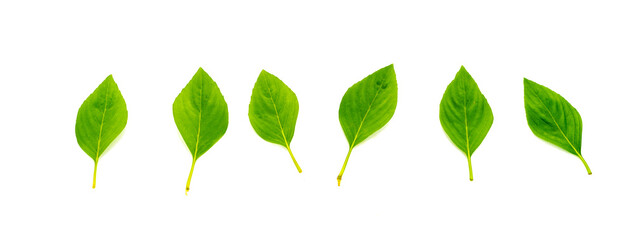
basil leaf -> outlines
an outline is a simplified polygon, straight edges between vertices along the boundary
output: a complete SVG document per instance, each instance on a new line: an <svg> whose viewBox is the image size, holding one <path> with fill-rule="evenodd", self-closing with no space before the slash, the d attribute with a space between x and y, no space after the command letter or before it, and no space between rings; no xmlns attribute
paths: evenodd
<svg viewBox="0 0 635 240"><path fill-rule="evenodd" d="M226 132L228 125L228 110L226 102L217 85L207 73L200 67L195 75L176 98L173 104L173 114L175 122L180 133L191 153L193 158L191 168L186 185L186 196L188 192L192 175L196 161L218 141Z"/></svg>
<svg viewBox="0 0 635 240"><path fill-rule="evenodd" d="M529 127L536 136L561 148L573 154L578 156L584 165L589 175L593 174L581 153L582 131L582 120L580 115L576 109L562 96L546 87L524 78L524 98L526 115Z"/></svg>
<svg viewBox="0 0 635 240"><path fill-rule="evenodd" d="M392 64L377 71L358 82L348 89L342 99L339 110L339 120L345 135L349 143L349 150L340 173L337 178L339 186L348 161L353 148L372 134L380 129L389 122L395 112L398 96L398 91L395 71Z"/></svg>
<svg viewBox="0 0 635 240"><path fill-rule="evenodd" d="M113 79L112 75L109 75L83 103L79 109L76 122L75 130L77 141L82 150L94 160L93 188L95 188L96 182L97 165L104 152L108 147L123 130L126 126L128 115L126 104L122 95Z"/></svg>
<svg viewBox="0 0 635 240"><path fill-rule="evenodd" d="M299 173L303 172L295 158L290 148L290 144L293 137L299 109L299 104L295 93L277 77L263 70L262 70L256 82L252 92L251 101L249 105L249 119L253 128L260 137L269 142L281 145L287 149Z"/></svg>
<svg viewBox="0 0 635 240"><path fill-rule="evenodd" d="M453 81L448 86L444 94L440 104L440 121L444 130L453 143L462 151L466 154L468 162L469 172L469 179L473 182L473 177L471 161L471 156L485 138L493 122L493 113L486 99L479 89L475 81L462 65Z"/></svg>

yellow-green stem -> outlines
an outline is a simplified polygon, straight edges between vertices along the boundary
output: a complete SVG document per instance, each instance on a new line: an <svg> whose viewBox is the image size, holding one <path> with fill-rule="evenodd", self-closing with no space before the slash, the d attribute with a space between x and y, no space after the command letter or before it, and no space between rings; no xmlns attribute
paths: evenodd
<svg viewBox="0 0 635 240"><path fill-rule="evenodd" d="M469 154L467 156L469 171L469 177L470 181L473 181L473 174L471 162L471 158Z"/></svg>
<svg viewBox="0 0 635 240"><path fill-rule="evenodd" d="M289 146L286 147L293 161L295 166L300 174L301 172L302 174L302 170L296 160Z"/></svg>
<svg viewBox="0 0 635 240"><path fill-rule="evenodd" d="M193 159L190 172L189 173L188 179L187 180L185 194L187 195L190 189L190 184L194 169L196 161L197 160Z"/></svg>
<svg viewBox="0 0 635 240"><path fill-rule="evenodd" d="M588 175L592 175L592 173L589 166L588 165L585 160L581 155L578 155L585 167L587 171Z"/></svg>
<svg viewBox="0 0 635 240"><path fill-rule="evenodd" d="M289 155L291 155L291 159L293 159L293 164L295 164L295 168L297 168L299 173L302 173L302 167L301 169L299 164L298 166L298 161L295 160L295 156L294 158L292 151L291 153L291 149L288 145L287 147L287 151L289 151Z"/></svg>
<svg viewBox="0 0 635 240"><path fill-rule="evenodd" d="M94 167L93 182L92 188L95 189L96 183L96 178L97 170L98 160L96 160L95 163Z"/></svg>
<svg viewBox="0 0 635 240"><path fill-rule="evenodd" d="M341 180L348 162L350 155L352 151L353 147L351 146L349 149L348 153L345 160L342 168L337 178L338 184L338 186L340 186Z"/></svg>

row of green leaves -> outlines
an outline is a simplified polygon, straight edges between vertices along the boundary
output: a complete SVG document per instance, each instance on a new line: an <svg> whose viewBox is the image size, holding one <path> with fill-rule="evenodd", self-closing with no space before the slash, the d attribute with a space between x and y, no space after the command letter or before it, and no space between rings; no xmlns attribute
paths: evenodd
<svg viewBox="0 0 635 240"><path fill-rule="evenodd" d="M217 85L203 69L201 67L173 102L173 115L177 127L192 156L192 163L186 186L187 195L196 161L225 134L228 126L228 107ZM397 82L393 64L376 71L350 87L342 98L339 111L339 118L341 126L349 144L349 149L340 172L337 178L339 186L353 148L387 124L394 114L397 104ZM469 168L469 179L473 180L471 161L472 155L484 139L493 123L493 113L486 99L469 73L462 66L454 79L447 87L440 104L440 123L453 143L466 154ZM125 100L110 74L84 102L78 112L76 126L76 135L79 146L94 160L93 189L96 181L97 165L105 150L125 128L128 115ZM547 88L524 78L525 111L529 127L536 136L554 144L579 157L590 175L591 171L581 154L582 119L576 109L563 97ZM253 89L248 115L253 128L260 137L269 142L281 145L286 148L298 172L302 171L291 150L290 144L294 135L299 106L295 93L277 77L263 70L260 74Z"/></svg>

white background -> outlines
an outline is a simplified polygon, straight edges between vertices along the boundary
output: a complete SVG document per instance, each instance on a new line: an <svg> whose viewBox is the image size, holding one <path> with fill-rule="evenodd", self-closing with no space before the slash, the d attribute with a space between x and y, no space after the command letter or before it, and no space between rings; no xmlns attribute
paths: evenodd
<svg viewBox="0 0 635 240"><path fill-rule="evenodd" d="M633 141L633 67L635 63L634 7L627 2L611 1L444 1L437 3L386 1L321 1L314 3L271 1L176 2L90 1L1 1L0 6L0 239L524 239L633 239L635 219ZM226 135L197 162L189 197L183 194L191 157L172 119L172 102L199 67L203 67L218 84L229 106L230 122ZM335 179L349 147L338 123L339 102L348 87L378 69L394 62L399 86L399 103L393 119L381 132L354 149L340 188ZM438 121L438 108L443 92L462 64L473 75L494 111L495 121L488 135L473 157L474 181L470 183L465 156L447 138ZM74 128L77 111L83 100L111 73L128 103L129 119L125 132L100 161L96 189L91 189L93 161L76 144ZM533 136L526 123L523 102L523 76L563 94L579 111L584 121L583 152L594 174L589 177L578 158ZM251 89L262 68L276 75L295 91L300 101L300 113L291 147L305 172L298 174L284 148L261 140L251 128L247 115Z"/></svg>

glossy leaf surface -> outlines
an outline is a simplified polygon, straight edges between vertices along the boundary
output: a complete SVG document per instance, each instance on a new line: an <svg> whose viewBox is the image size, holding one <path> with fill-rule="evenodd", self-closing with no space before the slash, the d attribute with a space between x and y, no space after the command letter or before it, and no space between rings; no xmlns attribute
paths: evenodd
<svg viewBox="0 0 635 240"><path fill-rule="evenodd" d="M298 171L302 172L290 148L290 144L294 134L296 122L299 110L299 104L295 93L285 84L280 79L262 69L253 89L248 113L250 122L254 130L260 137L269 142L281 145L287 149Z"/></svg>
<svg viewBox="0 0 635 240"><path fill-rule="evenodd" d="M193 158L191 170L186 186L186 195L189 188L191 178L196 161L216 143L226 132L228 125L228 110L226 102L217 85L207 73L201 67L190 81L176 98L173 104L173 114L176 125Z"/></svg>
<svg viewBox="0 0 635 240"><path fill-rule="evenodd" d="M111 74L107 77L83 103L78 112L75 129L77 141L82 150L94 160L93 188L95 189L97 165L104 152L123 130L127 124L128 113L125 101Z"/></svg>
<svg viewBox="0 0 635 240"><path fill-rule="evenodd" d="M353 148L364 140L387 124L394 114L397 105L398 91L396 75L392 64L377 71L358 82L348 89L341 101L339 112L339 120L349 144L349 150L343 166L338 178L338 186L340 185L341 179Z"/></svg>
<svg viewBox="0 0 635 240"><path fill-rule="evenodd" d="M462 65L454 80L449 84L444 94L440 104L440 121L444 130L452 142L462 151L467 155L470 179L473 180L471 157L474 152L482 142L486 136L493 123L493 113L486 99L479 89L475 81Z"/></svg>
<svg viewBox="0 0 635 240"><path fill-rule="evenodd" d="M583 163L589 175L593 174L581 154L582 132L582 120L580 115L576 109L562 96L546 87L524 78L524 96L526 116L528 124L531 130L536 136L561 148L579 157Z"/></svg>

